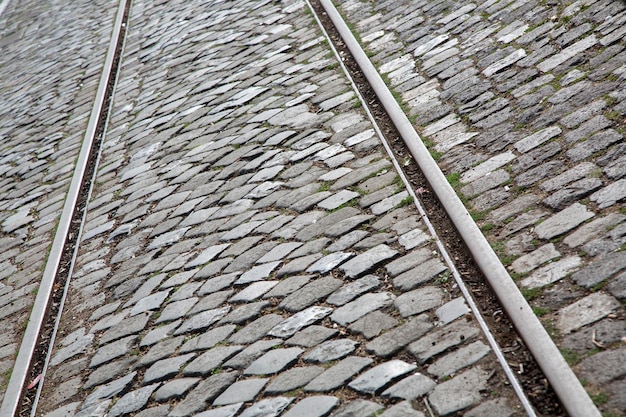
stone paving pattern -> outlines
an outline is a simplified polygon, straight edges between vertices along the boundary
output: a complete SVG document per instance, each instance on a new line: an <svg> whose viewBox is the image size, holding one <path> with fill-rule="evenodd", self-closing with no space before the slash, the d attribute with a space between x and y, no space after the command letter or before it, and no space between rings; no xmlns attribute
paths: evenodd
<svg viewBox="0 0 626 417"><path fill-rule="evenodd" d="M134 0L128 36L111 116L67 303L37 413L47 417L186 416L368 416L521 415L520 406L453 281L424 224L308 10L303 2L239 1L219 2Z"/></svg>
<svg viewBox="0 0 626 417"><path fill-rule="evenodd" d="M472 3L448 0L399 2L346 0L339 4L390 87L395 90L430 149L506 265L581 378L609 415L626 415L626 364L623 360L626 331L625 300L626 296L626 143L623 138L626 126L626 4L620 1L588 0L561 2L492 0Z"/></svg>
<svg viewBox="0 0 626 417"><path fill-rule="evenodd" d="M78 1L70 8L63 2L24 1L10 3L0 19L0 196L0 323L0 402L4 393L31 309L65 198L96 91L116 5L103 1Z"/></svg>

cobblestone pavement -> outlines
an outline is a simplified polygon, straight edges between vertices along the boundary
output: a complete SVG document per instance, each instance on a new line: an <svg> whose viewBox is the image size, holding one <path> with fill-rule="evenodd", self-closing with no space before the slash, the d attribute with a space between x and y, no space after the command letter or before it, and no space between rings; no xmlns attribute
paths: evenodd
<svg viewBox="0 0 626 417"><path fill-rule="evenodd" d="M0 21L0 330L0 402L3 397L22 333L29 315L70 180L95 93L105 52L103 43L108 40L113 12L110 2L100 1L75 2L70 9L62 2L23 1L9 4Z"/></svg>
<svg viewBox="0 0 626 417"><path fill-rule="evenodd" d="M512 1L461 2L455 1L415 1L407 2L347 0L339 3L389 84L397 92L449 179L454 183L498 253L580 377L608 415L626 415L626 317L624 311L626 295L626 146L624 135L626 108L626 3L619 1L586 0L570 2Z"/></svg>
<svg viewBox="0 0 626 417"><path fill-rule="evenodd" d="M523 414L474 318L470 314L415 207L303 2L238 1L220 2L135 0L133 4L126 48L112 114L66 308L44 386L38 415L49 417L80 416L311 416L427 416L431 415L510 416Z"/></svg>

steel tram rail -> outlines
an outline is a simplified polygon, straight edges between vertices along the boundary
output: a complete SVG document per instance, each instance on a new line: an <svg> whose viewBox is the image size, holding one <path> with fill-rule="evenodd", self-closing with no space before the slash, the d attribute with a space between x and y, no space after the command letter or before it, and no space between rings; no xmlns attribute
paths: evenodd
<svg viewBox="0 0 626 417"><path fill-rule="evenodd" d="M587 393L534 313L516 285L461 201L447 180L396 100L337 10L330 0L318 0L335 27L396 128L411 154L432 188L471 253L479 268L486 278L501 304L559 398L563 406L571 417L602 417L600 413ZM511 372L506 372L506 363L502 366L509 377ZM525 408L529 412L524 400L520 397ZM517 395L524 394L516 388ZM463 287L462 281L458 284Z"/></svg>
<svg viewBox="0 0 626 417"><path fill-rule="evenodd" d="M116 79L116 66L123 41L126 14L131 0L120 0L115 19L107 52L96 95L84 137L58 225L45 267L37 294L19 350L0 410L0 417L13 417L18 412L31 366L44 324L47 319L54 287L63 257L67 250L66 245L72 225L88 168L95 155L92 149L101 131L108 115L107 105L112 92L112 84ZM44 370L42 370L42 377L39 382L39 387L43 385ZM82 224L85 213L84 209L80 215ZM53 335L59 322L57 321L53 330ZM71 266L67 275L71 277ZM77 251L73 251L73 258ZM31 415L35 412L33 407ZM51 339L50 346L54 343Z"/></svg>

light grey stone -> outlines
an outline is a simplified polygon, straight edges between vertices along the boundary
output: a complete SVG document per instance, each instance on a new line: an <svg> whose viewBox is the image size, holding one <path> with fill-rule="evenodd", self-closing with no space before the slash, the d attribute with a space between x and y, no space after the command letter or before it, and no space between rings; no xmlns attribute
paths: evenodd
<svg viewBox="0 0 626 417"><path fill-rule="evenodd" d="M161 385L158 383L152 385L146 386L130 392L121 397L108 412L107 417L115 417L133 412L138 410L145 406L153 392Z"/></svg>
<svg viewBox="0 0 626 417"><path fill-rule="evenodd" d="M380 279L374 275L368 275L351 283L345 285L333 293L327 298L326 302L330 304L340 306L345 304L361 294L367 291L377 288L381 283Z"/></svg>
<svg viewBox="0 0 626 417"><path fill-rule="evenodd" d="M238 381L230 386L219 396L212 402L216 406L247 402L253 400L255 396L259 393L269 380L266 378L256 378L254 379L247 379Z"/></svg>
<svg viewBox="0 0 626 417"><path fill-rule="evenodd" d="M306 309L306 310L299 312L275 326L268 332L268 335L283 338L291 336L304 327L314 323L330 314L334 310L331 308L318 306L314 306Z"/></svg>
<svg viewBox="0 0 626 417"><path fill-rule="evenodd" d="M365 294L353 301L335 310L331 315L331 319L339 324L344 325L351 323L368 313L391 304L397 298L391 292L383 292L381 293L369 293Z"/></svg>
<svg viewBox="0 0 626 417"><path fill-rule="evenodd" d="M401 398L409 401L414 400L430 392L437 384L430 378L417 372L398 382L382 393L383 396L394 398Z"/></svg>
<svg viewBox="0 0 626 417"><path fill-rule="evenodd" d="M253 404L241 413L239 417L277 417L293 400L293 398L281 397L275 397L262 400Z"/></svg>
<svg viewBox="0 0 626 417"><path fill-rule="evenodd" d="M558 315L557 326L562 333L566 334L583 326L594 322L601 319L620 307L620 303L613 297L607 294L601 292L597 292L589 295L559 310Z"/></svg>
<svg viewBox="0 0 626 417"><path fill-rule="evenodd" d="M373 394L394 380L416 369L417 366L413 364L409 364L400 360L391 360L375 367L367 371L347 385L357 391L368 394Z"/></svg>
<svg viewBox="0 0 626 417"><path fill-rule="evenodd" d="M435 307L441 305L444 297L444 293L440 288L432 286L428 286L424 287L421 287L415 290L408 292L402 294L395 299L394 304L403 317L407 317L418 314Z"/></svg>
<svg viewBox="0 0 626 417"><path fill-rule="evenodd" d="M370 358L367 358L355 356L351 356L342 360L335 365L329 368L304 387L305 392L312 392L329 391L340 387L353 376L369 365L374 361Z"/></svg>
<svg viewBox="0 0 626 417"><path fill-rule="evenodd" d="M594 216L595 216L595 213L588 211L586 207L579 203L574 203L572 205L546 220L535 227L535 232L540 239L550 239L565 233L571 230L580 224Z"/></svg>
<svg viewBox="0 0 626 417"><path fill-rule="evenodd" d="M569 274L577 270L582 264L582 259L577 256L570 256L551 263L534 271L531 275L520 282L520 286L528 288L539 288L560 280Z"/></svg>
<svg viewBox="0 0 626 417"><path fill-rule="evenodd" d="M485 371L480 367L475 367L461 374L450 380L438 385L429 395L428 399L434 410L438 415L446 415L459 410L472 406L482 399L480 391L485 389L489 373Z"/></svg>
<svg viewBox="0 0 626 417"><path fill-rule="evenodd" d="M334 340L328 341L321 344L303 357L306 362L324 363L340 359L352 353L358 347L358 342L348 339L336 339Z"/></svg>
<svg viewBox="0 0 626 417"><path fill-rule="evenodd" d="M326 415L339 403L339 399L333 396L310 396L312 397L307 397L301 400L292 407L285 413L284 412L283 417L321 417Z"/></svg>
<svg viewBox="0 0 626 417"><path fill-rule="evenodd" d="M482 358L490 352L490 348L479 340L448 354L440 358L428 367L428 372L436 376L440 379L453 374L460 369L470 365Z"/></svg>
<svg viewBox="0 0 626 417"><path fill-rule="evenodd" d="M463 297L458 297L446 303L440 307L434 312L437 317L440 325L442 324L444 325L449 323L471 312L467 305Z"/></svg>
<svg viewBox="0 0 626 417"><path fill-rule="evenodd" d="M259 358L254 361L249 367L244 370L243 375L268 375L280 372L285 368L296 362L298 358L303 351L303 349L294 347L294 348L275 349L269 351Z"/></svg>
<svg viewBox="0 0 626 417"><path fill-rule="evenodd" d="M399 253L386 245L381 244L359 255L342 265L340 269L344 271L348 277L355 277L369 270L379 263L395 256Z"/></svg>

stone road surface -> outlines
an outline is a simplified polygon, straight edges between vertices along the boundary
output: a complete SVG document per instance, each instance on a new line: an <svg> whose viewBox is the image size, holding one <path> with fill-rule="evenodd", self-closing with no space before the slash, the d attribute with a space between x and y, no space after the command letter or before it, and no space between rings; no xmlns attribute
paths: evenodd
<svg viewBox="0 0 626 417"><path fill-rule="evenodd" d="M38 412L42 416L289 416L515 416L523 414L475 320L452 283L450 274L383 148L303 1L134 1L122 69L69 296ZM340 2L392 87L401 95L424 136L501 255L607 415L623 415L626 411L624 328L625 235L624 67L624 2L583 0L568 5L531 1L489 1L478 4L447 1ZM39 3L29 6L11 5L0 21L2 142L0 296L5 332L0 335L0 370L8 375L18 343L15 335L23 326L51 238L95 88L114 4L89 2L52 13ZM74 50L82 59L67 60L61 55Z"/></svg>
<svg viewBox="0 0 626 417"><path fill-rule="evenodd" d="M240 1L228 2L173 1L157 2L134 0L119 82L70 291L38 414L47 416L272 416L414 416L451 415L462 409L465 416L522 415L520 407L467 305L455 290L448 270L391 162L303 2Z"/></svg>
<svg viewBox="0 0 626 417"><path fill-rule="evenodd" d="M472 3L457 1L373 1L345 0L339 4L390 85L402 99L420 133L480 225L493 246L576 371L607 415L626 415L626 222L626 49L626 2L607 0L585 0L561 2L492 0Z"/></svg>
<svg viewBox="0 0 626 417"><path fill-rule="evenodd" d="M27 320L35 297L72 174L96 91L116 6L109 1L75 1L71 8L61 1L21 1L10 3L0 19L0 330L0 402L3 397Z"/></svg>

